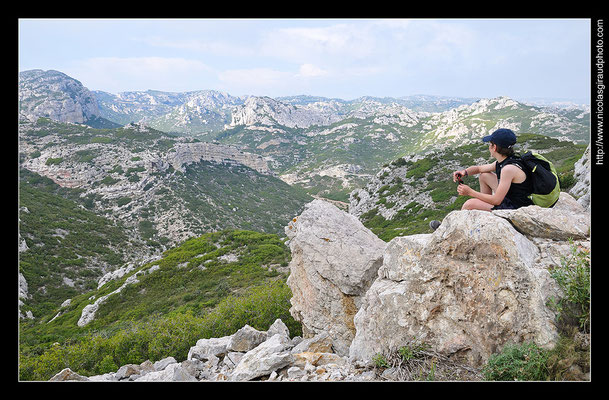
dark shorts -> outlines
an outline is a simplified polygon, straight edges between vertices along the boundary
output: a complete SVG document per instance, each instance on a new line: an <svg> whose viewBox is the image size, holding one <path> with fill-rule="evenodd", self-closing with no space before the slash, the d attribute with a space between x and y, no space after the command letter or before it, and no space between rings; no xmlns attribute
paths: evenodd
<svg viewBox="0 0 609 400"><path fill-rule="evenodd" d="M508 198L506 197L505 196L503 200L500 204L493 207L492 206L492 210L511 209L515 209L519 208L518 206L514 205L512 201Z"/></svg>

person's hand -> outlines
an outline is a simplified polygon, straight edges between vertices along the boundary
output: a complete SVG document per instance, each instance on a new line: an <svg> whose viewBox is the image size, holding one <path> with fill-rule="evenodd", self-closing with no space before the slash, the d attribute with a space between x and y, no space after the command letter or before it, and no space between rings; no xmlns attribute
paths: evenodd
<svg viewBox="0 0 609 400"><path fill-rule="evenodd" d="M459 184L457 188L457 191L459 195L466 196L470 196L473 191L470 187L464 184Z"/></svg>
<svg viewBox="0 0 609 400"><path fill-rule="evenodd" d="M459 170L461 171L457 171L453 172L453 182L458 182L456 181L460 178L464 178L462 177L465 176L465 170Z"/></svg>

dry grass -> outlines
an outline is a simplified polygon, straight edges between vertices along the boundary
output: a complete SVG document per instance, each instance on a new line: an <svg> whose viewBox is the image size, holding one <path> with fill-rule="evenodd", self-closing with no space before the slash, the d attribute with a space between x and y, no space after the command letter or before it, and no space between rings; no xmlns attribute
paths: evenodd
<svg viewBox="0 0 609 400"><path fill-rule="evenodd" d="M375 369L380 380L401 381L480 381L484 380L481 371L464 364L456 362L445 356L422 345L409 345L394 349L381 356L384 362L382 367L377 366Z"/></svg>

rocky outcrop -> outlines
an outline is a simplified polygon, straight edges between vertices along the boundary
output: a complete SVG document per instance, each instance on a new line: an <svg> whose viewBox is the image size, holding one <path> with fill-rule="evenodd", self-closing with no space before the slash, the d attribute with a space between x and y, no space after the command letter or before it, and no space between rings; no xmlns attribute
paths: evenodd
<svg viewBox="0 0 609 400"><path fill-rule="evenodd" d="M505 344L531 341L546 347L553 347L558 337L554 312L546 306L548 299L562 295L547 268L560 263L560 257L569 253L569 239L575 240L578 245L589 246L590 214L571 197L564 192L554 209L545 209L537 206L491 212L475 211L456 211L449 213L435 233L398 237L384 244L350 215L321 200L310 203L302 214L291 222L286 229L292 251L291 274L288 281L293 293L291 313L303 324L303 332L313 335L325 332L331 337L335 352L344 356L346 347L351 361L370 362L375 355L396 349L415 340L425 342L442 355L474 367L482 366L491 354L500 351ZM345 307L347 297L354 300L349 307Z"/></svg>
<svg viewBox="0 0 609 400"><path fill-rule="evenodd" d="M202 161L221 162L232 162L242 164L263 174L270 175L275 175L269 168L266 161L263 157L254 154L241 151L237 147L204 142L199 142L195 143L176 143L174 146L175 151L167 154L167 161L177 170L184 171L184 167L189 164Z"/></svg>
<svg viewBox="0 0 609 400"><path fill-rule="evenodd" d="M354 320L357 333L350 347L351 359L369 360L375 355L411 342L414 339L425 342L444 355L477 367L483 365L491 354L498 352L507 343L534 342L543 347L553 347L558 337L554 313L545 305L550 297L561 295L547 268L557 261L547 250L551 248L565 256L569 250L566 240L573 237L589 247L589 230L590 216L581 208L574 207L572 197L564 193L555 209L544 209L534 206L508 211L503 210L491 213L480 211L456 211L449 213L435 233L395 238L388 244L377 279L368 291Z"/></svg>
<svg viewBox="0 0 609 400"><path fill-rule="evenodd" d="M514 229L507 220L482 211L467 211L448 214L435 234L398 238L391 241L386 252L386 259L376 280L366 295L362 306L355 318L357 334L350 348L350 356L360 359L371 359L374 355L408 343L415 338L430 345L444 354L465 356L470 363L479 366L507 340L520 341L532 339L545 345L555 339L556 333L553 324L554 315L546 311L539 275L547 282L550 277L533 270L539 252L535 245Z"/></svg>
<svg viewBox="0 0 609 400"><path fill-rule="evenodd" d="M18 312L19 318L25 318L34 319L33 313L29 310L24 314L21 313L21 307L25 303L21 300L26 300L31 297L28 292L28 285L26 279L20 272L18 275L19 286L18 305Z"/></svg>
<svg viewBox="0 0 609 400"><path fill-rule="evenodd" d="M354 316L361 305L362 298L372 283L383 260L382 255L386 244L365 227L356 217L341 211L333 205L322 200L315 200L307 205L300 216L291 221L285 230L292 254L290 265L290 275L287 282L293 293L290 312L294 318L303 324L303 335L308 338L325 331L331 337L337 354L346 355L350 344L355 335Z"/></svg>
<svg viewBox="0 0 609 400"><path fill-rule="evenodd" d="M126 279L120 287L109 293L94 300L94 303L86 305L82 310L81 315L77 323L80 328L88 324L95 319L95 315L100 306L110 297L121 292L123 290L128 286L139 282L138 276L151 273L161 268L157 265L154 265L149 268L137 272ZM120 278L133 269L133 266L128 265L116 271L118 273L110 273L103 276L98 283L98 288L99 288L109 281Z"/></svg>
<svg viewBox="0 0 609 400"><path fill-rule="evenodd" d="M99 106L94 95L78 81L58 71L31 70L19 73L19 112L21 117L34 122L41 116L62 122L85 123L91 118L100 116Z"/></svg>
<svg viewBox="0 0 609 400"><path fill-rule="evenodd" d="M328 125L341 119L341 116L337 112L336 107L326 103L315 104L315 103L304 106L298 105L294 105L276 100L268 97L259 97L253 96L246 99L243 105L236 106L233 110L232 115L231 127L243 125L247 126L256 125L264 125L271 126L277 124L292 128L296 127L301 128L307 128L313 125Z"/></svg>

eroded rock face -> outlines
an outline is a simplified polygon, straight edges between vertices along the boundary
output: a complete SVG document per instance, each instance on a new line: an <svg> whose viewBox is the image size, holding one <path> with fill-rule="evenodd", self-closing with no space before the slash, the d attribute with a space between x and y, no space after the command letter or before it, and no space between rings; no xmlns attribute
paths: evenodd
<svg viewBox="0 0 609 400"><path fill-rule="evenodd" d="M293 292L291 314L303 324L304 337L310 337L325 332L332 339L334 351L355 361L369 362L376 354L394 350L413 341L425 342L435 350L478 368L507 343L533 342L550 348L558 338L554 312L546 306L548 299L562 295L547 269L569 251L569 239L589 244L590 214L570 196L564 192L554 208L527 207L516 210L486 211L455 211L449 214L434 233L398 237L387 243L380 240L354 217L321 200L309 203L302 214L285 228L292 254L288 284Z"/></svg>
<svg viewBox="0 0 609 400"><path fill-rule="evenodd" d="M350 357L365 360L389 349L395 349L414 340L423 341L439 352L479 367L506 342L533 341L542 346L550 346L558 337L553 314L544 304L556 288L547 270L536 265L540 253L536 245L512 226L507 220L484 211L456 211L449 214L433 234L396 238L389 243L378 278L366 294L362 306L354 319L357 333L350 348Z"/></svg>
<svg viewBox="0 0 609 400"><path fill-rule="evenodd" d="M196 143L179 143L174 146L175 151L169 154L167 158L168 162L177 170L184 171L184 166L189 164L198 162L202 160L216 162L232 162L242 164L251 168L263 174L270 175L275 175L269 168L265 159L260 156L250 153L244 152L233 146L202 142Z"/></svg>
<svg viewBox="0 0 609 400"><path fill-rule="evenodd" d="M456 211L449 213L435 233L394 238L388 245L377 278L362 300L362 305L354 319L357 334L350 347L350 359L369 361L375 354L398 348L414 341L425 342L438 351L456 360L480 367L507 343L535 342L539 346L550 348L556 343L558 336L554 313L546 304L550 298L562 295L548 268L560 265L561 257L569 255L572 239L576 246L590 247L590 213L567 193L563 193L554 208L524 207L517 210L483 211Z"/></svg>
<svg viewBox="0 0 609 400"><path fill-rule="evenodd" d="M301 215L293 220L285 229L292 255L290 266L290 275L287 282L293 292L291 312L292 316L303 324L303 334L306 338L325 331L332 338L336 354L346 355L350 344L355 334L353 318L360 306L362 297L373 282L382 263L382 256L386 243L377 237L355 217L342 211L330 203L320 200L315 200L307 205Z"/></svg>
<svg viewBox="0 0 609 400"><path fill-rule="evenodd" d="M19 73L19 108L20 116L35 122L40 116L63 122L83 123L91 118L100 116L99 106L94 95L78 81L58 71L31 70ZM39 101L42 97L46 101Z"/></svg>

